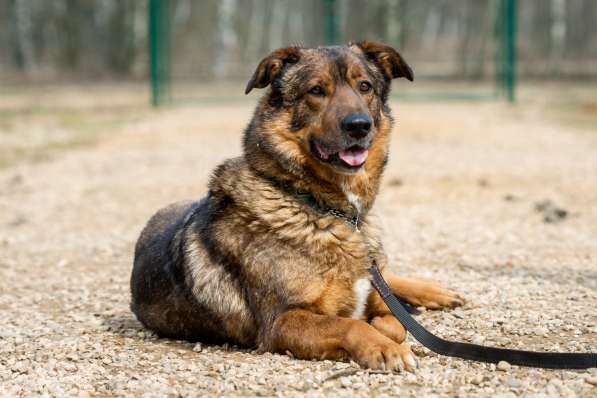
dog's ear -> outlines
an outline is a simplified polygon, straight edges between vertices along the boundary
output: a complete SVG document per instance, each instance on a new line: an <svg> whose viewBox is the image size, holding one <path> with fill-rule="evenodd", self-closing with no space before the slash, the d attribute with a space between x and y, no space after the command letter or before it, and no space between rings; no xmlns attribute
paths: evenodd
<svg viewBox="0 0 597 398"><path fill-rule="evenodd" d="M360 49L367 59L377 65L387 80L404 77L410 81L414 79L413 71L400 54L392 47L379 42L365 41L352 44L359 49Z"/></svg>
<svg viewBox="0 0 597 398"><path fill-rule="evenodd" d="M299 61L301 47L289 47L276 50L262 60L259 64L252 77L248 82L244 93L247 94L254 88L263 88L269 85L280 73L287 64L292 64Z"/></svg>

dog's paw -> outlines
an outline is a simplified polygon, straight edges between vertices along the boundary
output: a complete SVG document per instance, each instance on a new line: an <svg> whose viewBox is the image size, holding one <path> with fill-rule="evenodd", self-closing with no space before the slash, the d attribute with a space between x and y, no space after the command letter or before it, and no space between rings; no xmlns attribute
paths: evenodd
<svg viewBox="0 0 597 398"><path fill-rule="evenodd" d="M430 309L454 308L463 305L465 302L464 298L457 293L440 285L439 283L417 279L409 279L409 294L402 297L411 304L418 307L421 306Z"/></svg>
<svg viewBox="0 0 597 398"><path fill-rule="evenodd" d="M382 316L377 316L372 319L370 323L373 327L383 335L389 338L398 343L402 343L406 338L407 331L402 324L392 315L384 315Z"/></svg>
<svg viewBox="0 0 597 398"><path fill-rule="evenodd" d="M355 354L355 361L364 367L376 370L402 371L406 370L413 373L417 367L417 361L415 356L407 343L399 344L389 339L385 338L375 342L371 342L362 346Z"/></svg>

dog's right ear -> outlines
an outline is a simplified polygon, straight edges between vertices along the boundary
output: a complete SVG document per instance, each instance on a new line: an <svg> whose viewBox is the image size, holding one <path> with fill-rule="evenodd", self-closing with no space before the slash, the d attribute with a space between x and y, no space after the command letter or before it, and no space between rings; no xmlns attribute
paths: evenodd
<svg viewBox="0 0 597 398"><path fill-rule="evenodd" d="M269 85L280 73L287 64L292 64L299 61L301 47L287 47L274 51L260 62L252 77L247 84L245 91L246 95L254 88L263 88Z"/></svg>
<svg viewBox="0 0 597 398"><path fill-rule="evenodd" d="M349 44L351 47L355 46L359 48L369 60L378 66L388 81L395 78L405 78L410 81L413 81L414 77L413 72L411 68L400 54L392 47L379 42L367 41L361 41L361 42Z"/></svg>

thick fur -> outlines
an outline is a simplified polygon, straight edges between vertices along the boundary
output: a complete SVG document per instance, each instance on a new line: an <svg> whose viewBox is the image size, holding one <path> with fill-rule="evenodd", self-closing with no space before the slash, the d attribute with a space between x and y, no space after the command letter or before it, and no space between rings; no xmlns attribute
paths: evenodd
<svg viewBox="0 0 597 398"><path fill-rule="evenodd" d="M408 346L401 344L407 334L368 283L367 266L371 257L384 270L386 259L371 208L378 191L383 170L387 160L392 120L387 102L391 79L398 77L413 78L411 69L394 49L379 43L364 42L345 46L310 49L292 47L275 51L261 62L247 86L246 93L255 88L271 87L259 103L245 132L243 156L226 161L215 170L209 184L209 196L196 203L177 203L159 211L148 223L137 242L131 283L133 312L145 326L165 337L218 343L226 341L243 346L257 346L263 351L288 352L299 358L353 359L370 368L413 369L415 362ZM383 270L395 292L412 303L433 308L458 305L463 302L456 294L433 283L399 278ZM319 147L334 154L356 143L368 148L368 158L362 167L349 169L327 162L313 152ZM366 137L352 139L342 130L341 123L346 114L366 114L374 122ZM358 228L321 209L332 209L358 221ZM300 199L306 195L313 203Z"/></svg>

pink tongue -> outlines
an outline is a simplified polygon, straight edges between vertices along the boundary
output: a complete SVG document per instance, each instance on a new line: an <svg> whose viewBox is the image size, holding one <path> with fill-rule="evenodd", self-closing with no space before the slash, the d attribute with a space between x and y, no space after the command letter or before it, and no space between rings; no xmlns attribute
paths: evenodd
<svg viewBox="0 0 597 398"><path fill-rule="evenodd" d="M338 153L339 157L346 163L350 165L355 167L364 164L368 156L368 149L349 150L343 150Z"/></svg>

